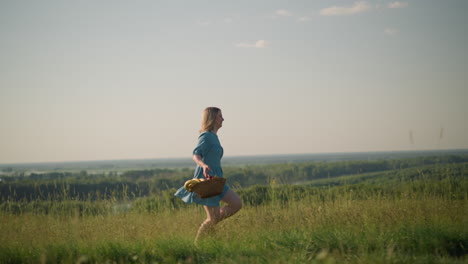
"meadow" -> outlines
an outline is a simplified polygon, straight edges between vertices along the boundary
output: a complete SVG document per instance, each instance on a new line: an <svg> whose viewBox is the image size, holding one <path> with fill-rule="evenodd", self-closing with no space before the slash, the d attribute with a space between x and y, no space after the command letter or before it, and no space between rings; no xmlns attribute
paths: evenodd
<svg viewBox="0 0 468 264"><path fill-rule="evenodd" d="M231 167L226 170L266 174L278 173L268 179L267 183L242 186L234 181L239 174L227 173L228 179L244 201L244 207L238 214L220 223L214 234L196 247L193 242L198 227L205 217L203 208L196 205L187 205L173 197L174 190L171 186L140 195L131 193L128 189L121 188L104 196L75 194L66 183L76 183L77 178L54 180L55 187L42 188L38 181L27 181L36 185L36 191L41 192L47 190L55 195L42 194L30 199L22 196L4 195L0 204L0 263L7 263L468 263L468 167L467 156L408 159L392 162L329 162L325 164L299 163L257 165L249 167ZM2 191L15 190L21 183L4 181ZM165 176L172 173L186 177L185 170L164 171ZM323 168L329 169L323 176Z"/></svg>

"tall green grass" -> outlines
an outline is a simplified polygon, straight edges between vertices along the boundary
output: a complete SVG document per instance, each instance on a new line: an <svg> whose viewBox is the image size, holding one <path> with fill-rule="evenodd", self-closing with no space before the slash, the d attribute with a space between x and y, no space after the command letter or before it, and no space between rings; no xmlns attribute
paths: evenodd
<svg viewBox="0 0 468 264"><path fill-rule="evenodd" d="M193 240L198 226L204 218L204 212L195 206L179 210L168 210L160 214L129 212L115 215L79 217L25 214L1 216L0 259L2 263L36 263L40 262L55 263L59 262L72 263L80 260L91 263L97 262L138 263L158 262L169 263L185 262L200 263L301 263L315 261L323 261L359 263L371 262L384 263L462 263L467 260L468 231L466 227L467 221L464 213L468 210L466 201L453 201L449 203L440 198L388 200L382 199L350 200L343 196L331 201L294 201L286 205L267 205L245 208L237 215L220 224L213 237L203 242L199 248L194 247Z"/></svg>

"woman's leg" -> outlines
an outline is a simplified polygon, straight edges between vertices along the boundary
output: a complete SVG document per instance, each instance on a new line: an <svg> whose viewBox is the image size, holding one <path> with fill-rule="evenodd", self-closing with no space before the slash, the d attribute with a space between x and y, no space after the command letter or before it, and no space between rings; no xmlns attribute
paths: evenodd
<svg viewBox="0 0 468 264"><path fill-rule="evenodd" d="M230 188L225 195L222 200L224 202L228 204L222 208L218 207L214 207L204 206L207 215L207 219L202 223L198 231L197 235L195 239L195 243L196 243L208 233L213 230L215 225L220 221L235 214L237 212L242 208L242 201L238 195Z"/></svg>
<svg viewBox="0 0 468 264"><path fill-rule="evenodd" d="M242 201L240 197L231 189L229 189L225 195L222 200L224 202L228 204L220 209L219 217L219 221L231 216L238 212L242 207Z"/></svg>
<svg viewBox="0 0 468 264"><path fill-rule="evenodd" d="M214 226L220 221L220 207L216 207L204 206L207 216L206 220L202 223L198 231L197 235L195 239L195 243L196 243L206 234L213 230Z"/></svg>

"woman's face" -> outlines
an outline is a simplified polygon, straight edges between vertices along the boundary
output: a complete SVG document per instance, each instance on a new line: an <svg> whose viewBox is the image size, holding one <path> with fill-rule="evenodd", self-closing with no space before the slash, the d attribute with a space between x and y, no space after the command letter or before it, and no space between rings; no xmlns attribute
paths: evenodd
<svg viewBox="0 0 468 264"><path fill-rule="evenodd" d="M219 111L216 117L215 122L216 126L218 129L222 127L222 122L223 124L224 119L222 115L222 113L223 112Z"/></svg>

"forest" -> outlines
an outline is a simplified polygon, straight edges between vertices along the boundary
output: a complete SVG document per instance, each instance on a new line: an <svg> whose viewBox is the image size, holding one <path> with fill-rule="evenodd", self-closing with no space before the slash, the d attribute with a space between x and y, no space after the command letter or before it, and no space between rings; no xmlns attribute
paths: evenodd
<svg viewBox="0 0 468 264"><path fill-rule="evenodd" d="M155 168L151 169L124 171L120 173L109 173L89 174L85 169L78 172L66 172L32 173L28 176L3 176L0 185L0 201L23 201L46 200L50 199L98 200L113 198L118 200L132 198L145 197L151 195L158 195L167 190L181 187L186 180L192 178L193 170L186 168L178 169ZM448 164L454 165L468 162L468 155L423 157L408 159L365 161L313 162L290 163L225 167L224 172L230 186L238 188L244 188L256 185L287 184L298 184L314 180L335 178L340 176L365 174L373 172L398 171L411 168L437 164L442 166Z"/></svg>

